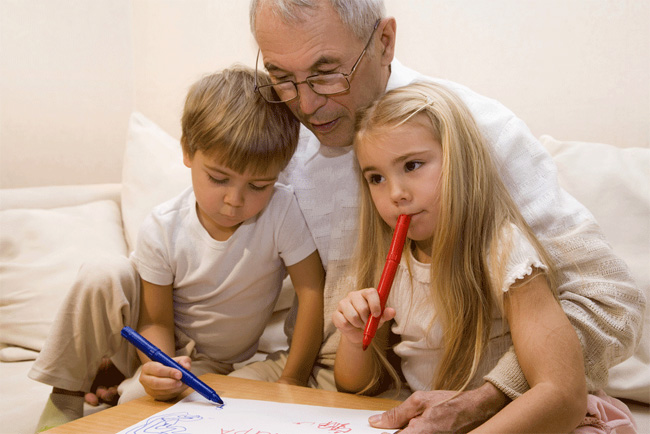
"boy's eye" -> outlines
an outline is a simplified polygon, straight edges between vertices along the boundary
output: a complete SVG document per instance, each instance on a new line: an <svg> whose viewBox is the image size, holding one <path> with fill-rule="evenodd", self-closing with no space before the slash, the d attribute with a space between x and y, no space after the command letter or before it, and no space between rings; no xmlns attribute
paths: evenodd
<svg viewBox="0 0 650 434"><path fill-rule="evenodd" d="M251 189L255 191L263 191L265 190L273 184L267 184L261 185L249 184Z"/></svg>
<svg viewBox="0 0 650 434"><path fill-rule="evenodd" d="M425 163L418 161L410 161L406 163L404 167L406 172L410 172L415 170L422 166Z"/></svg>
<svg viewBox="0 0 650 434"><path fill-rule="evenodd" d="M372 174L368 176L367 177L367 182L370 184L374 184L374 185L378 184L382 182L384 178L381 175L377 174Z"/></svg>
<svg viewBox="0 0 650 434"><path fill-rule="evenodd" d="M208 175L209 180L213 183L221 185L226 183L228 182L228 178L219 179L214 177L210 175Z"/></svg>

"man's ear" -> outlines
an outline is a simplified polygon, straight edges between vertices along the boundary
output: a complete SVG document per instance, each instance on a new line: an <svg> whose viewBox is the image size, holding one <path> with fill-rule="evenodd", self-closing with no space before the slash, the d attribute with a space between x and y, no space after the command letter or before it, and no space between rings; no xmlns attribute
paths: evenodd
<svg viewBox="0 0 650 434"><path fill-rule="evenodd" d="M380 41L382 48L382 66L390 65L394 57L396 38L396 21L394 17L385 17L380 24Z"/></svg>

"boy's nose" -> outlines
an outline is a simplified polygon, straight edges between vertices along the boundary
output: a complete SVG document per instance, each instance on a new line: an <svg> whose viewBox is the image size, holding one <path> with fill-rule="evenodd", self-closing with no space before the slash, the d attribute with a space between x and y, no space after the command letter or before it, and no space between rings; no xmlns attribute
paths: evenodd
<svg viewBox="0 0 650 434"><path fill-rule="evenodd" d="M233 207L239 207L243 205L244 199L243 193L237 188L230 188L227 192L224 198L224 202L229 205Z"/></svg>

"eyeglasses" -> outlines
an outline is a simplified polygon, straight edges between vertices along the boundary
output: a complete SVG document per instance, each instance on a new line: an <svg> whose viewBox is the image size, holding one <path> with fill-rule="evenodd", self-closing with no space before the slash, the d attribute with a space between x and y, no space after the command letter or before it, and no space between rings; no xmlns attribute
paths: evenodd
<svg viewBox="0 0 650 434"><path fill-rule="evenodd" d="M368 48L376 30L380 22L379 18L375 24L368 41L359 57L348 74L337 72L321 74L317 74L307 77L304 81L296 82L288 80L270 84L258 86L257 81L257 68L260 52L259 48L257 54L255 72L255 90L267 101L271 103L282 103L290 101L298 97L298 85L305 83L317 94L322 95L334 95L346 92L350 87L350 80L357 67L361 61Z"/></svg>

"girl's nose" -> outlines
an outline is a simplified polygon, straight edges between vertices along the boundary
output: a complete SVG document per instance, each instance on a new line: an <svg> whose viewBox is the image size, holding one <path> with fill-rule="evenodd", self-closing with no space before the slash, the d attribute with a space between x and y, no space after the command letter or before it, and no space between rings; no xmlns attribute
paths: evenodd
<svg viewBox="0 0 650 434"><path fill-rule="evenodd" d="M410 193L407 187L403 183L396 181L391 181L390 184L390 198L395 204L399 204L405 201L410 201L411 197Z"/></svg>

